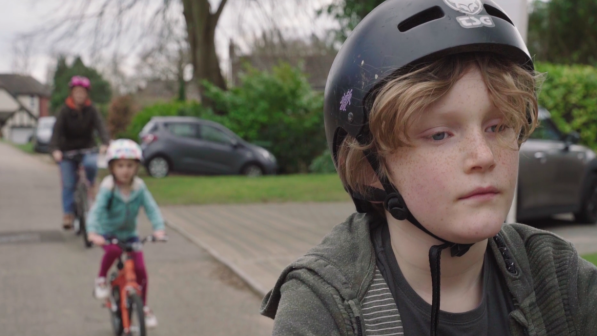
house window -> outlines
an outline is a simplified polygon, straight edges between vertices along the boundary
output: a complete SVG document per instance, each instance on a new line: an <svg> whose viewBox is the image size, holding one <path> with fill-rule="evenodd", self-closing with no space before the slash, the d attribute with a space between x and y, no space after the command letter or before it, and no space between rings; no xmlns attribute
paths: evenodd
<svg viewBox="0 0 597 336"><path fill-rule="evenodd" d="M35 109L35 96L31 95L30 98L30 107L32 110Z"/></svg>

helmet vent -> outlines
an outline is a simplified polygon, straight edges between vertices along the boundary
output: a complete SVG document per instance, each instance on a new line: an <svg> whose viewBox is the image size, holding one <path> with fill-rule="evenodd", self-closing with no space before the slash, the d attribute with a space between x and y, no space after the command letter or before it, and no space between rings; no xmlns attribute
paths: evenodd
<svg viewBox="0 0 597 336"><path fill-rule="evenodd" d="M444 17L444 12L439 6L435 6L420 12L406 19L399 24L398 28L400 32L405 32L423 24Z"/></svg>
<svg viewBox="0 0 597 336"><path fill-rule="evenodd" d="M510 18L504 13L500 10L490 5L484 4L485 9L487 13L488 14L495 17L502 19L508 22L513 25L514 25Z"/></svg>

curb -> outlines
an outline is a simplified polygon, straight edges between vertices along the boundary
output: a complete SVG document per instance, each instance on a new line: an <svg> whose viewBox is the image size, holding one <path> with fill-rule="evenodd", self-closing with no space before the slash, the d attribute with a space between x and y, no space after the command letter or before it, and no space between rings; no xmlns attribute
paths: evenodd
<svg viewBox="0 0 597 336"><path fill-rule="evenodd" d="M265 296L269 290L264 289L262 286L255 281L236 265L220 255L217 251L205 244L200 240L194 236L189 233L188 231L169 220L166 221L166 226L170 227L190 241L206 251L219 262L227 267L231 270L245 282L249 287L253 291L257 294L261 296Z"/></svg>

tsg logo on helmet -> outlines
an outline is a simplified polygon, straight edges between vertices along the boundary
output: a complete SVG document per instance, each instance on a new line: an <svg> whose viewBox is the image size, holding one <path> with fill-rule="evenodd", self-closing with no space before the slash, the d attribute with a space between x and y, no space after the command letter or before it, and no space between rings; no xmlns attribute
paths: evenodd
<svg viewBox="0 0 597 336"><path fill-rule="evenodd" d="M482 4L480 0L444 0L445 3L451 8L462 13L467 14L467 16L461 16L456 18L457 22L464 28L494 27L495 25L491 17L486 15L479 16L475 15L481 12L483 8Z"/></svg>
<svg viewBox="0 0 597 336"><path fill-rule="evenodd" d="M474 15L479 13L483 9L482 4L480 0L444 0L445 3L453 9L461 12L468 15Z"/></svg>

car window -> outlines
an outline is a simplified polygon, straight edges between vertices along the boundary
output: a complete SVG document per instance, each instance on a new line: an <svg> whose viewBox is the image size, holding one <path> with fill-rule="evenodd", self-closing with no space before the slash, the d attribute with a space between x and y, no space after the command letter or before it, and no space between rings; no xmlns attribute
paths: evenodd
<svg viewBox="0 0 597 336"><path fill-rule="evenodd" d="M155 123L150 121L145 125L141 131L141 134L146 134L154 131L156 127L156 125Z"/></svg>
<svg viewBox="0 0 597 336"><path fill-rule="evenodd" d="M187 123L169 123L165 125L167 129L171 134L178 136L183 137L195 138L196 136L196 126L195 124Z"/></svg>
<svg viewBox="0 0 597 336"><path fill-rule="evenodd" d="M559 131L550 119L546 119L541 121L539 125L531 135L530 137L531 139L548 140L556 140L556 141L561 139L561 135Z"/></svg>
<svg viewBox="0 0 597 336"><path fill-rule="evenodd" d="M219 130L213 127L205 125L200 125L200 133L201 139L208 141L224 144L230 144L234 141L230 136Z"/></svg>
<svg viewBox="0 0 597 336"><path fill-rule="evenodd" d="M38 125L39 130L40 129L49 129L53 128L55 121L55 119L41 119Z"/></svg>

